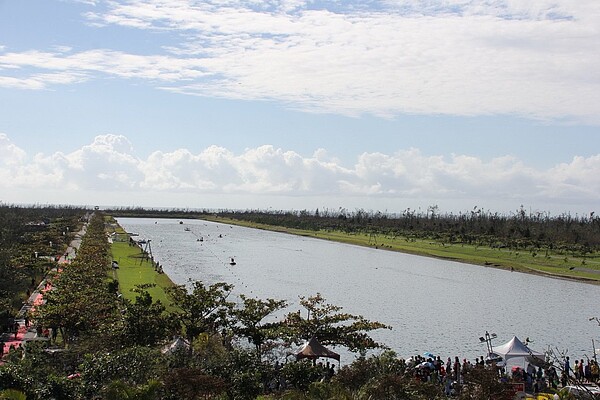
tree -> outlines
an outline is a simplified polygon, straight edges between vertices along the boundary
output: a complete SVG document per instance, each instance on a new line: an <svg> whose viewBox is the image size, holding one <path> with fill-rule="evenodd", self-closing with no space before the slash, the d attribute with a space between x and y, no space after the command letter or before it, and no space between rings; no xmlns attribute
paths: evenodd
<svg viewBox="0 0 600 400"><path fill-rule="evenodd" d="M154 302L148 291L138 287L138 294L134 302L126 301L126 310L124 314L124 330L125 342L131 345L152 346L169 337L176 329L176 323L166 312L165 306L159 301Z"/></svg>
<svg viewBox="0 0 600 400"><path fill-rule="evenodd" d="M107 321L107 316L113 312L115 308L109 297L101 290L88 287L76 291L57 285L55 290L50 291L45 294L46 303L37 311L36 316L41 325L60 329L63 338L66 344L72 343L81 333L86 332L97 331L101 323Z"/></svg>
<svg viewBox="0 0 600 400"><path fill-rule="evenodd" d="M111 352L100 352L93 354L89 353L85 355L84 361L80 364L78 369L81 374L81 380L85 393L85 398L92 398L92 395L103 391L109 387L114 381L121 381L133 386L140 386L148 384L152 380L158 378L163 370L164 366L164 360L159 350L146 347L131 347L120 350L115 350Z"/></svg>
<svg viewBox="0 0 600 400"><path fill-rule="evenodd" d="M375 381L383 376L392 375L404 375L406 368L406 364L398 358L397 354L391 350L384 350L381 354L371 355L367 357L363 356L359 357L350 364L342 367L335 376L334 380L339 383L344 387L352 391L358 391L361 387L365 385L370 381Z"/></svg>
<svg viewBox="0 0 600 400"><path fill-rule="evenodd" d="M467 383L461 389L459 399L486 399L509 400L514 398L514 393L511 387L508 383L503 382L498 379L498 374L496 369L476 367L467 370L466 375L464 378Z"/></svg>
<svg viewBox="0 0 600 400"><path fill-rule="evenodd" d="M227 327L230 323L230 313L233 308L234 304L226 300L234 286L226 283L216 283L206 287L201 281L194 282L192 292L189 293L184 285L180 285L169 289L169 294L173 300L173 304L180 309L174 312L172 318L181 322L187 339L191 343L200 333L207 333L211 334L220 333L223 328Z"/></svg>
<svg viewBox="0 0 600 400"><path fill-rule="evenodd" d="M263 346L267 341L276 339L282 325L281 322L272 322L262 323L263 320L277 311L287 307L287 302L283 300L278 300L270 299L264 300L249 298L244 295L239 295L243 303L243 308L235 310L233 313L238 323L233 328L234 333L244 337L255 346L257 357L260 359L262 355Z"/></svg>
<svg viewBox="0 0 600 400"><path fill-rule="evenodd" d="M391 329L391 327L379 322L366 320L363 316L350 314L341 312L342 307L328 304L321 294L317 293L316 295L308 298L300 297L300 304L307 310L307 315L304 319L300 312L287 314L285 323L287 330L287 337L290 342L298 345L314 336L324 345L341 345L354 352L383 347L369 336L368 332L378 329Z"/></svg>

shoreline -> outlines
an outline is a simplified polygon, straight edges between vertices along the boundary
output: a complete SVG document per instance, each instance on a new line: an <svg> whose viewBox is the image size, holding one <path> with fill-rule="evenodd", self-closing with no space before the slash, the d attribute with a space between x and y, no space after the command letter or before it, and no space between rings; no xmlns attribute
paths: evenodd
<svg viewBox="0 0 600 400"><path fill-rule="evenodd" d="M322 231L309 231L285 227L238 220L220 217L210 217L196 218L198 219L218 223L227 224L255 229L259 229L268 231L337 242L342 243L381 250L390 251L413 255L463 263L489 268L493 268L541 276L554 279L559 279L595 285L600 285L600 271L594 270L587 268L585 270L590 273L599 274L597 279L590 277L565 275L528 267L518 263L511 264L503 259L491 259L488 261L479 262L466 258L446 256L434 253L432 249L429 251L424 250L420 251L390 246L380 246L376 244L363 243L365 240L358 240L356 235L353 241L350 235L347 239L335 235L335 237L325 236ZM344 233L337 231L332 231L340 234ZM444 245L438 242L437 245Z"/></svg>

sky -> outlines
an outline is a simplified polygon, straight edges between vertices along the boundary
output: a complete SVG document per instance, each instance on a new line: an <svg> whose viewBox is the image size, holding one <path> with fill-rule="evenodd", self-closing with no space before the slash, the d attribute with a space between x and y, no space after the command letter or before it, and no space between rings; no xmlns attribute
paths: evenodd
<svg viewBox="0 0 600 400"><path fill-rule="evenodd" d="M317 208L398 212L437 205L442 212L460 212L477 208L504 213L515 212L521 205L534 212L585 214L598 210L600 195L600 3L596 0L344 0L315 1L307 0L0 0L0 202L7 204L60 204L164 208L313 210Z"/></svg>

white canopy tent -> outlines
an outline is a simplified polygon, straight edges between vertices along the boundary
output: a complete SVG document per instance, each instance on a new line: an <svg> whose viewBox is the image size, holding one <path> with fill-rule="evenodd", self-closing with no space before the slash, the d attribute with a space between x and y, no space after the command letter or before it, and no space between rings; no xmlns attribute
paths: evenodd
<svg viewBox="0 0 600 400"><path fill-rule="evenodd" d="M492 351L496 354L500 355L504 360L507 364L510 359L522 358L524 365L526 360L528 363L532 363L532 361L544 361L545 355L541 353L534 351L530 349L522 342L515 336L511 340L504 344L496 347L492 347Z"/></svg>

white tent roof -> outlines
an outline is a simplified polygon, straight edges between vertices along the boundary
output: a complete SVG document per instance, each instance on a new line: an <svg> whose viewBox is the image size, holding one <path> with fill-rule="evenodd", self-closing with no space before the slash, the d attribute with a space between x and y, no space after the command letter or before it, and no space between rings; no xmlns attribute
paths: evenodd
<svg viewBox="0 0 600 400"><path fill-rule="evenodd" d="M190 347L189 343L186 340L179 337L176 337L172 342L164 346L160 351L164 354L172 354L177 351L181 349L189 349Z"/></svg>
<svg viewBox="0 0 600 400"><path fill-rule="evenodd" d="M503 357L506 362L509 358L521 357L528 357L532 356L543 359L544 355L541 353L531 350L524 344L515 336L511 340L504 344L499 346L493 347L492 350L495 353Z"/></svg>

